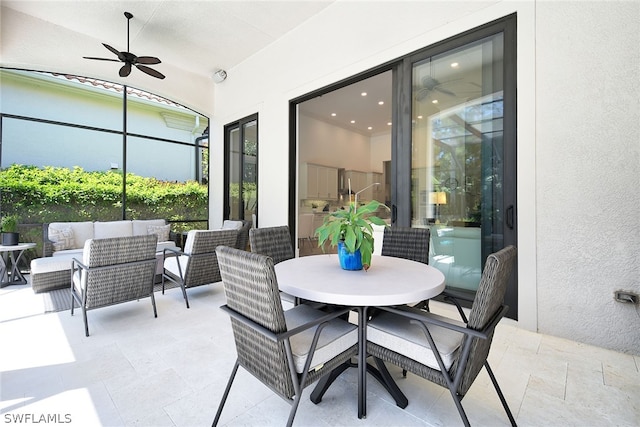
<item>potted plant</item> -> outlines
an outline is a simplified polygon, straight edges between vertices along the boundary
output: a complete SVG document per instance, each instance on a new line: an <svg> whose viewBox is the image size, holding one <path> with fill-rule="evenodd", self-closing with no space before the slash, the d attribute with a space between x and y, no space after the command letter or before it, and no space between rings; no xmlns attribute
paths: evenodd
<svg viewBox="0 0 640 427"><path fill-rule="evenodd" d="M372 224L388 226L383 220L373 214L381 204L375 199L365 205L358 207L355 203L351 203L348 209L335 211L326 216L322 225L316 229L315 234L318 238L318 246L322 247L327 240L332 248L338 246L338 253L342 269L353 270L368 269L370 265L374 244Z"/></svg>
<svg viewBox="0 0 640 427"><path fill-rule="evenodd" d="M18 224L18 219L17 215L6 215L1 218L0 223L0 229L2 232L2 246L13 246L17 245L19 241Z"/></svg>

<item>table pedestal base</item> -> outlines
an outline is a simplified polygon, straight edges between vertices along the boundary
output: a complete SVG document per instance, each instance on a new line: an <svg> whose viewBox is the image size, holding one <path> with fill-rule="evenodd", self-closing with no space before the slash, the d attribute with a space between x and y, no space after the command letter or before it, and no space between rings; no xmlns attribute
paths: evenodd
<svg viewBox="0 0 640 427"><path fill-rule="evenodd" d="M366 371L374 377L389 393L394 399L397 406L403 409L408 405L408 401L406 397L398 387L390 374L383 361L377 358L374 358L377 368L369 364L366 365ZM357 363L347 362L337 367L327 375L321 378L311 394L310 399L314 404L320 403L324 395L333 382L337 379L342 372L351 367L357 367ZM363 418L365 414L359 414L359 418Z"/></svg>

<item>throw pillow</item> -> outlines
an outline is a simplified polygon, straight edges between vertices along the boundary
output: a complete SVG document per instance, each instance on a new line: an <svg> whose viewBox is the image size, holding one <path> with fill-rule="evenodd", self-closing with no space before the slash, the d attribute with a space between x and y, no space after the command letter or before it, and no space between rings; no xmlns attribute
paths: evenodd
<svg viewBox="0 0 640 427"><path fill-rule="evenodd" d="M170 225L164 225L162 226L148 226L147 229L147 234L156 234L158 237L158 242L168 241L169 240L170 230Z"/></svg>
<svg viewBox="0 0 640 427"><path fill-rule="evenodd" d="M54 250L57 251L75 248L75 239L73 231L71 227L65 227L67 228L53 229L49 229L48 235L50 239L53 243Z"/></svg>

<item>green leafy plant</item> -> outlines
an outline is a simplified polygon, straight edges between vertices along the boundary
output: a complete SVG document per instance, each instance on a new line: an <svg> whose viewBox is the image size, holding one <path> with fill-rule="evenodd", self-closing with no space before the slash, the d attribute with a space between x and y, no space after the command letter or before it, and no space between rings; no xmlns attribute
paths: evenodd
<svg viewBox="0 0 640 427"><path fill-rule="evenodd" d="M6 215L1 218L0 223L0 228L2 232L7 233L14 233L18 232L18 219L17 215Z"/></svg>
<svg viewBox="0 0 640 427"><path fill-rule="evenodd" d="M329 240L331 247L337 246L340 241L344 241L345 247L349 253L353 253L360 249L363 267L365 270L369 268L371 260L374 244L372 224L383 226L388 226L383 220L372 214L378 209L381 204L377 200L373 200L363 206L358 207L352 202L347 210L339 210L331 213L325 217L323 224L315 230L315 236L318 237L318 243L319 247L323 247L324 243Z"/></svg>

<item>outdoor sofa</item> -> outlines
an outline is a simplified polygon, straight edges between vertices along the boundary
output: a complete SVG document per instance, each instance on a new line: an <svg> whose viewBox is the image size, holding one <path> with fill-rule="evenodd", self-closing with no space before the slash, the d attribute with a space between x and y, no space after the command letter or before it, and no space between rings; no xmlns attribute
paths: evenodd
<svg viewBox="0 0 640 427"><path fill-rule="evenodd" d="M39 293L62 288L69 287L71 282L71 268L73 258L82 259L85 248L85 242L91 239L99 239L154 234L158 236L156 251L157 264L156 273L160 278L163 271L162 258L163 250L167 248L179 250L174 241L170 240L170 227L163 218L150 220L97 221L75 222L55 222L43 225L43 257L31 260L31 278L32 288L35 293Z"/></svg>

